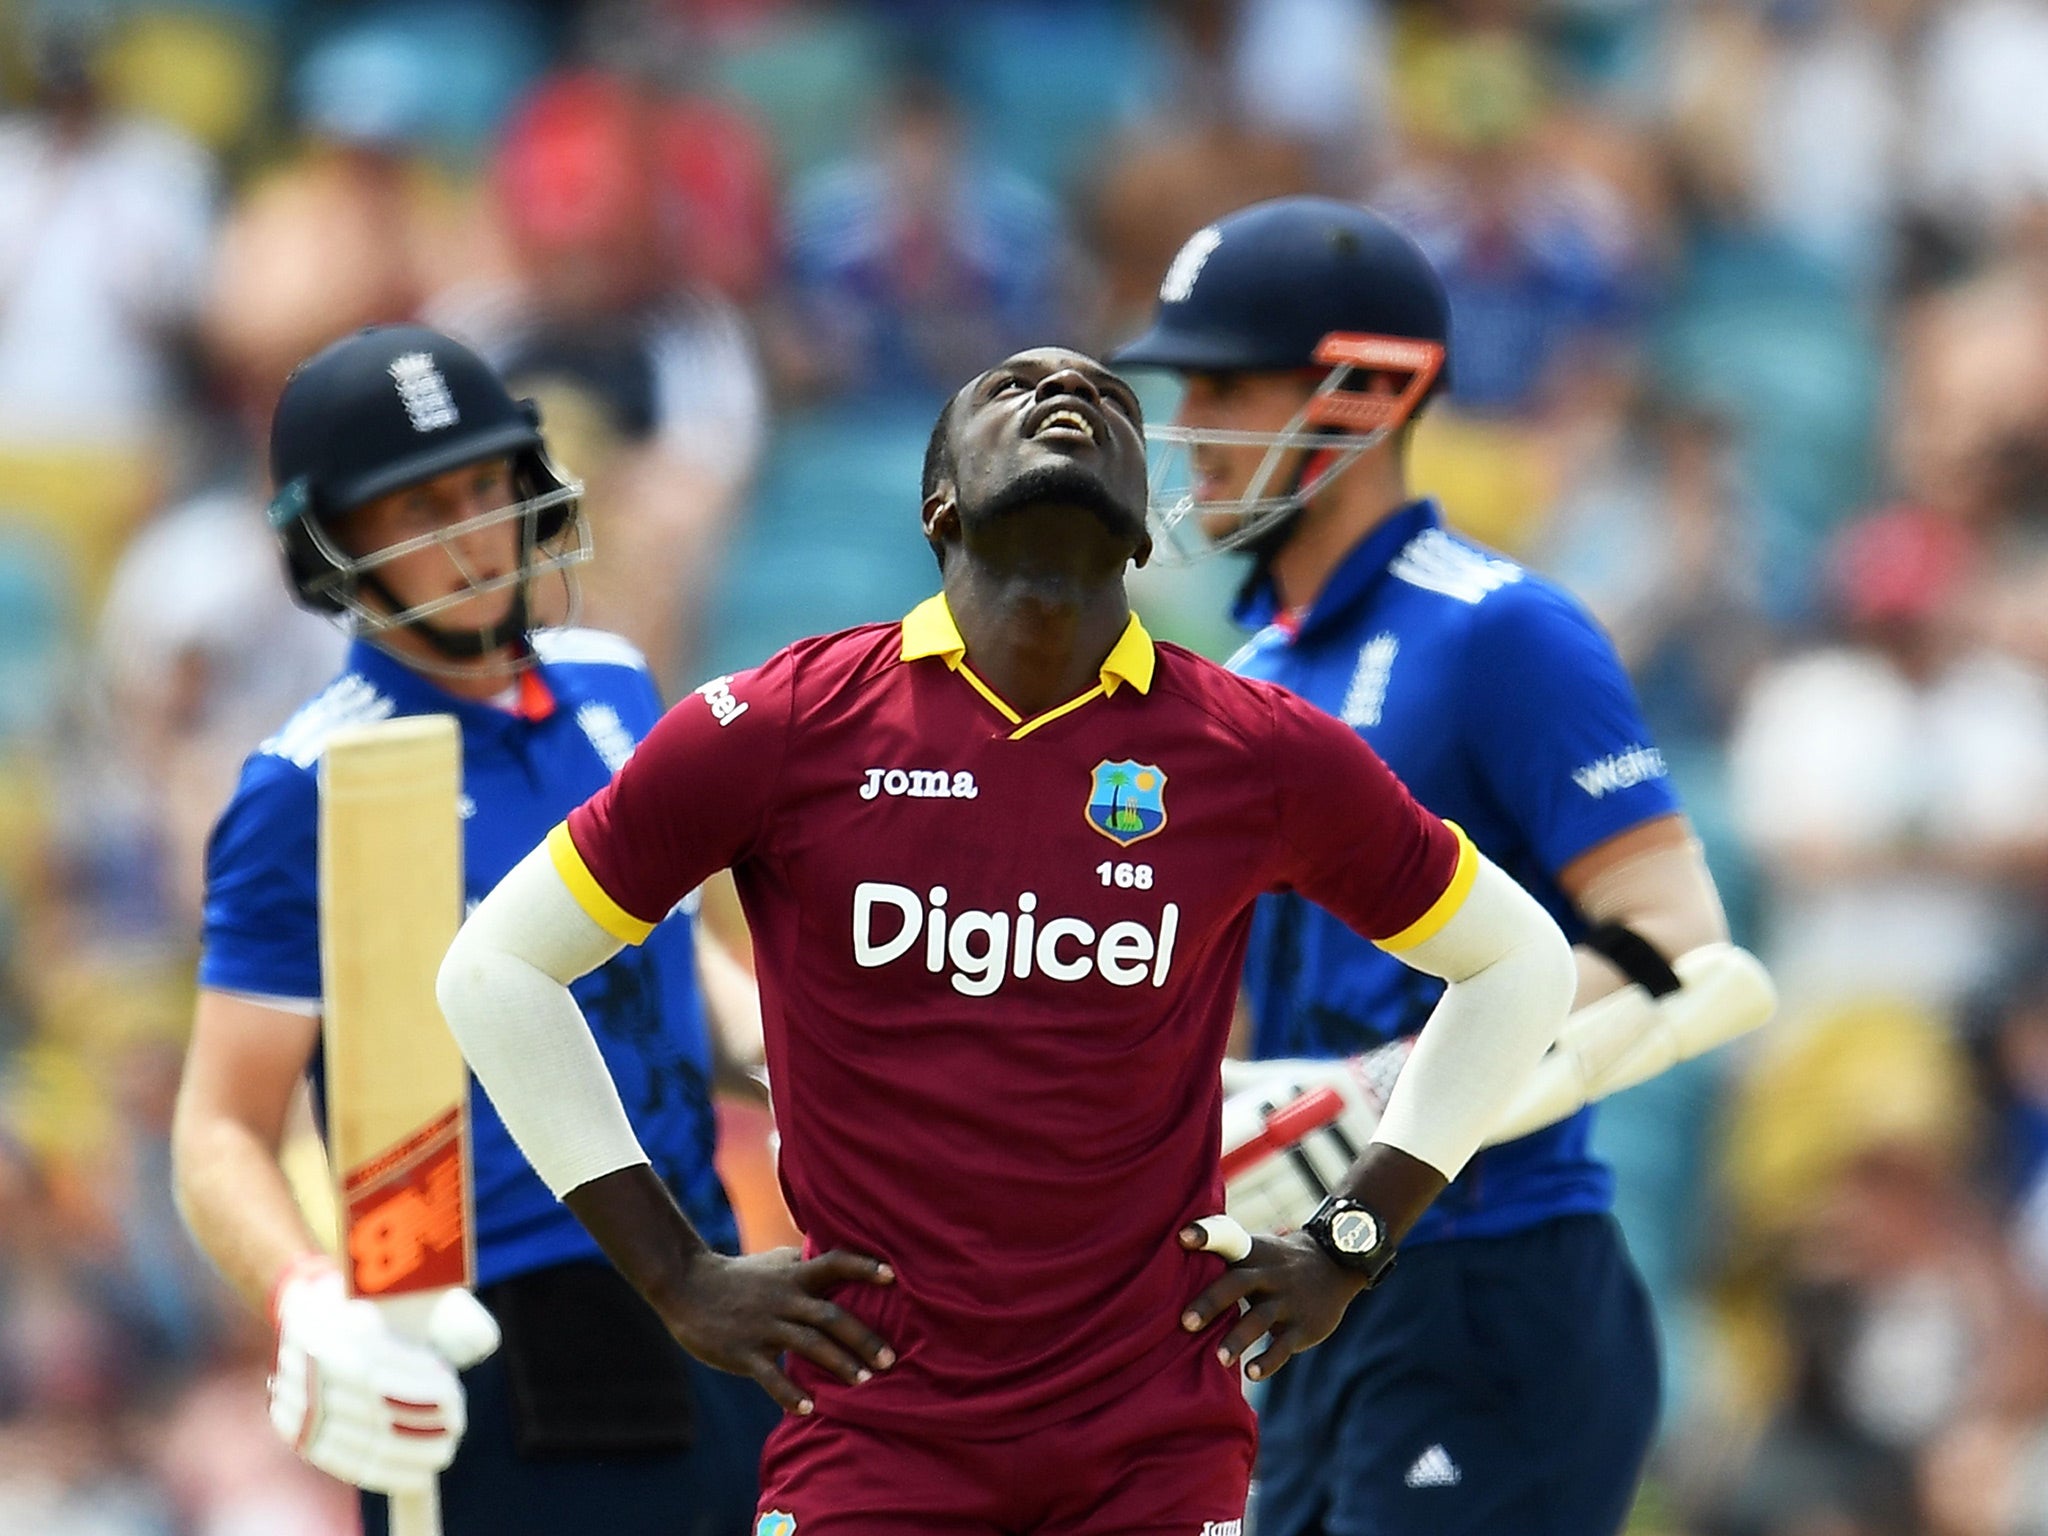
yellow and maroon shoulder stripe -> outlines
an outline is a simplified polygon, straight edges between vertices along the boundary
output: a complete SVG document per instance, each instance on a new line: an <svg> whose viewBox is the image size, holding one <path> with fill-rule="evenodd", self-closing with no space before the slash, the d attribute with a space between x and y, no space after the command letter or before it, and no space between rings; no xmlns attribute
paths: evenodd
<svg viewBox="0 0 2048 1536"><path fill-rule="evenodd" d="M1396 953L1418 946L1436 935L1462 907L1470 891L1477 873L1479 855L1466 833L1456 822L1445 821L1446 825L1455 836L1458 847L1457 863L1445 889L1421 916L1396 934L1376 941L1379 948Z"/></svg>
<svg viewBox="0 0 2048 1536"><path fill-rule="evenodd" d="M553 867L587 915L609 934L627 944L640 944L652 933L655 924L636 917L618 904L602 887L586 865L564 821L556 825L548 834L546 842Z"/></svg>

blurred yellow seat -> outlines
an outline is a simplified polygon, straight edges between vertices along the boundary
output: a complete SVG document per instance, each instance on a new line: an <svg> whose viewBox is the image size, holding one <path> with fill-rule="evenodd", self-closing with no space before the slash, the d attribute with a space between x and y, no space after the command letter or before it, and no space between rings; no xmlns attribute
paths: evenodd
<svg viewBox="0 0 2048 1536"><path fill-rule="evenodd" d="M104 61L105 86L114 103L130 113L166 120L217 153L231 152L248 136L272 89L270 52L264 35L251 19L190 9L139 9L121 24Z"/></svg>
<svg viewBox="0 0 2048 1536"><path fill-rule="evenodd" d="M1530 424L1460 415L1446 402L1437 403L1417 421L1410 452L1410 483L1430 488L1452 526L1477 541L1514 556L1526 554L1544 530L1558 494L1558 477L1552 451L1541 433Z"/></svg>
<svg viewBox="0 0 2048 1536"><path fill-rule="evenodd" d="M145 449L39 448L18 443L0 443L0 526L40 535L69 570L75 611L85 623L95 614L121 550L164 491L162 457Z"/></svg>
<svg viewBox="0 0 2048 1536"><path fill-rule="evenodd" d="M1902 1152L1951 1167L1967 1154L1976 1126L1967 1062L1951 1032L1938 1017L1905 1002L1877 998L1841 1006L1804 1021L1784 1020L1762 1039L1762 1049L1734 1093L1724 1147L1724 1172L1739 1227L1764 1238L1784 1233L1806 1215L1848 1165L1875 1152Z"/></svg>

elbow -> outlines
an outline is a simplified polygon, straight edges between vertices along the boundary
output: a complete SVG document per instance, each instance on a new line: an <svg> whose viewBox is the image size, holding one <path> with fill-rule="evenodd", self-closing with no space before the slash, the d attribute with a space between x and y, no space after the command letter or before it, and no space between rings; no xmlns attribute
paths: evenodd
<svg viewBox="0 0 2048 1536"><path fill-rule="evenodd" d="M174 1122L169 1148L170 1160L170 1188L174 1207L188 1233L197 1237L192 1186L192 1156L189 1145L189 1131L181 1114Z"/></svg>
<svg viewBox="0 0 2048 1536"><path fill-rule="evenodd" d="M1451 984L1453 990L1469 989L1474 999L1486 998L1488 1009L1507 1032L1501 1036L1504 1047L1512 1035L1513 1049L1539 1058L1555 1044L1566 1026L1577 989L1577 965L1570 945L1557 925L1531 901L1529 907L1542 923L1475 973Z"/></svg>
<svg viewBox="0 0 2048 1536"><path fill-rule="evenodd" d="M188 1230L197 1233L195 1212L209 1167L217 1160L217 1150L225 1136L232 1134L237 1125L216 1101L201 1092L189 1061L173 1107L168 1143L170 1189L175 1207Z"/></svg>
<svg viewBox="0 0 2048 1536"><path fill-rule="evenodd" d="M442 961L436 976L436 999L451 1031L462 1044L464 1027L476 1013L476 1002L488 984L491 958L466 924L458 933Z"/></svg>
<svg viewBox="0 0 2048 1536"><path fill-rule="evenodd" d="M1578 966L1572 947L1555 918L1535 898L1503 878L1498 889L1503 900L1503 937L1510 939L1496 963L1505 978L1512 976L1511 991L1521 1006L1529 1035L1541 1037L1541 1048L1546 1051L1561 1034L1578 991Z"/></svg>
<svg viewBox="0 0 2048 1536"><path fill-rule="evenodd" d="M202 1251L212 1255L215 1248L208 1235L218 1223L208 1219L222 1204L221 1190L236 1188L232 1170L239 1165L246 1148L262 1148L265 1144L258 1128L219 1103L203 1101L189 1081L183 1086L173 1112L168 1144L170 1191L174 1207L187 1231Z"/></svg>

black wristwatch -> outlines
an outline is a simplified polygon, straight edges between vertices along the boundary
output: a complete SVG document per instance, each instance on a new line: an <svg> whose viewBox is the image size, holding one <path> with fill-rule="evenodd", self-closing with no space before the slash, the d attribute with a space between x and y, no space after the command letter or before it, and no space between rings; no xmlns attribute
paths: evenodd
<svg viewBox="0 0 2048 1536"><path fill-rule="evenodd" d="M1347 1197L1335 1195L1327 1196L1300 1229L1310 1236L1336 1265L1365 1278L1368 1286L1378 1283L1395 1259L1395 1252L1383 1222L1369 1208Z"/></svg>

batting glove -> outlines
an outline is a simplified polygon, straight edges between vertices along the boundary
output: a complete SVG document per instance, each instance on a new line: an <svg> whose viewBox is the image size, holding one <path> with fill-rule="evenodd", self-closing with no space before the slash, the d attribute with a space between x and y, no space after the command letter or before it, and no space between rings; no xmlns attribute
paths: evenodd
<svg viewBox="0 0 2048 1536"><path fill-rule="evenodd" d="M374 1302L347 1298L340 1270L323 1256L303 1260L287 1269L275 1289L271 1311L277 1327L276 1361L269 1383L269 1416L281 1436L308 1462L337 1479L388 1495L423 1489L452 1460L466 1426L466 1395L456 1372L486 1358L499 1344L499 1330L487 1310L467 1290L446 1291L429 1314L426 1343L402 1337Z"/></svg>
<svg viewBox="0 0 2048 1536"><path fill-rule="evenodd" d="M1222 1156L1228 1215L1250 1231L1267 1234L1298 1229L1344 1178L1377 1129L1395 1081L1413 1049L1413 1039L1401 1039L1365 1055L1342 1060L1294 1060L1225 1063Z"/></svg>

